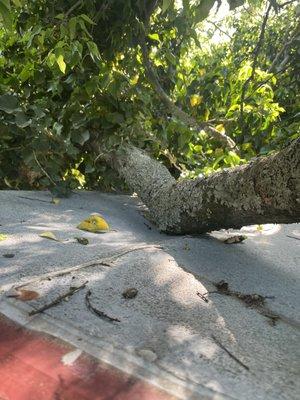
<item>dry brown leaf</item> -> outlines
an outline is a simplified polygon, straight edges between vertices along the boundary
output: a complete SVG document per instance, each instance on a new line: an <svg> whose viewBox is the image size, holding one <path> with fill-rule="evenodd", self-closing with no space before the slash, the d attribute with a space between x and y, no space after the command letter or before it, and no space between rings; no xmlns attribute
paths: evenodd
<svg viewBox="0 0 300 400"><path fill-rule="evenodd" d="M14 293L9 294L6 296L11 297L13 297L19 300L24 301L30 301L35 299L39 297L39 293L35 291L31 290L21 289L17 290L15 290Z"/></svg>

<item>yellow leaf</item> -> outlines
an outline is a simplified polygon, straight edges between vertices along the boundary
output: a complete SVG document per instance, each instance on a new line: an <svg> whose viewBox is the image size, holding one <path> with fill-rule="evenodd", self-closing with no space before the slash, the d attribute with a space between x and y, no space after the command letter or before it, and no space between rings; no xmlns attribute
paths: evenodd
<svg viewBox="0 0 300 400"><path fill-rule="evenodd" d="M215 152L215 156L219 157L220 156L224 154L224 152L222 148L216 148L214 152Z"/></svg>
<svg viewBox="0 0 300 400"><path fill-rule="evenodd" d="M199 75L201 76L205 75L206 71L204 68L200 68L198 71Z"/></svg>
<svg viewBox="0 0 300 400"><path fill-rule="evenodd" d="M204 113L204 121L207 121L209 118L210 112L207 108Z"/></svg>
<svg viewBox="0 0 300 400"><path fill-rule="evenodd" d="M60 203L60 199L58 198L52 198L51 203L57 205Z"/></svg>
<svg viewBox="0 0 300 400"><path fill-rule="evenodd" d="M41 233L39 236L43 238L45 238L56 241L60 241L52 232L48 231Z"/></svg>
<svg viewBox="0 0 300 400"><path fill-rule="evenodd" d="M264 228L263 229L263 225L259 224L258 226L257 224L256 230L260 232L263 232Z"/></svg>
<svg viewBox="0 0 300 400"><path fill-rule="evenodd" d="M80 223L77 227L79 229L87 231L94 233L103 233L109 231L109 226L108 224L103 217L99 214L92 214L87 218Z"/></svg>
<svg viewBox="0 0 300 400"><path fill-rule="evenodd" d="M3 234L0 233L0 241L3 241L7 239L7 235Z"/></svg>
<svg viewBox="0 0 300 400"><path fill-rule="evenodd" d="M59 68L61 71L61 72L65 74L66 68L66 63L65 63L63 55L59 55L56 59L57 65L58 63Z"/></svg>
<svg viewBox="0 0 300 400"><path fill-rule="evenodd" d="M190 97L190 103L192 107L198 106L198 105L202 103L203 99L203 97L195 94Z"/></svg>
<svg viewBox="0 0 300 400"><path fill-rule="evenodd" d="M221 133L225 133L225 128L223 124L220 124L216 126L216 130Z"/></svg>
<svg viewBox="0 0 300 400"><path fill-rule="evenodd" d="M139 75L137 74L130 80L130 84L132 85L136 85L139 79Z"/></svg>

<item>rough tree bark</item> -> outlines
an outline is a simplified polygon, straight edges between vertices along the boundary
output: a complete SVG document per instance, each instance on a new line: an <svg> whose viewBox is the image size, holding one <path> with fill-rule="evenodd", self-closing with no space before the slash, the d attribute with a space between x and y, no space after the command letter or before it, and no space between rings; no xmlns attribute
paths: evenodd
<svg viewBox="0 0 300 400"><path fill-rule="evenodd" d="M201 233L223 228L239 228L243 225L269 223L291 223L300 221L300 138L279 152L266 157L255 158L248 164L221 171L206 177L176 181L171 175L165 166L150 157L143 151L132 146L128 146L112 155L109 161L124 179L132 190L137 193L140 198L148 208L151 220L156 224L161 231L178 234L195 233Z"/></svg>

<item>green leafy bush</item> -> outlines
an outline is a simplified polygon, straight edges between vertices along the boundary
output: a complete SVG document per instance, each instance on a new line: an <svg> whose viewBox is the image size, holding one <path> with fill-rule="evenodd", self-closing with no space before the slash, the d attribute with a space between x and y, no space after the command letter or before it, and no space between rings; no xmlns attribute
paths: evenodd
<svg viewBox="0 0 300 400"><path fill-rule="evenodd" d="M259 154L265 154L275 150L299 134L299 48L293 43L287 50L288 62L281 73L267 71L282 46L281 38L287 22L295 12L293 5L278 14L267 27L265 39L253 78L247 87L244 105L244 120L241 124L241 94L245 83L252 73L252 53L258 39L261 19L249 18L249 9L261 11L261 4L250 4L245 11L240 10L223 22L222 29L233 32L231 41L214 42L212 33L203 22L214 2L183 2L183 8L178 7L174 1L163 1L160 8L153 9L147 43L150 49L150 56L162 87L172 100L199 121L213 120L218 131L224 132L234 139L239 149L229 150L222 148L203 131L196 131L189 128L169 113L147 80L138 38L143 32L146 12L143 1L90 1L78 2L57 0L15 1L10 10L8 0L0 1L3 24L0 28L0 188L49 188L65 195L73 187L110 189L123 187L117 176L105 163L105 155L125 141L129 141L148 150L167 165L175 176L193 176L240 164ZM292 19L291 30L296 29L296 22Z"/></svg>

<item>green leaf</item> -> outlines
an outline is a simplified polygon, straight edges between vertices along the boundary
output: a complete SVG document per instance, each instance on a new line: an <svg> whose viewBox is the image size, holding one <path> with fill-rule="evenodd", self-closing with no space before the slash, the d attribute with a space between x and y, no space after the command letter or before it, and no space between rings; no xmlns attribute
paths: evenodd
<svg viewBox="0 0 300 400"><path fill-rule="evenodd" d="M80 17L90 24L93 25L98 25L86 15L85 14L81 14Z"/></svg>
<svg viewBox="0 0 300 400"><path fill-rule="evenodd" d="M76 34L76 29L77 19L78 18L75 17L71 18L68 25L69 25L69 29L70 39L72 40L74 39Z"/></svg>
<svg viewBox="0 0 300 400"><path fill-rule="evenodd" d="M24 82L30 78L33 74L34 67L33 64L26 64L22 70L19 75L19 80L20 78L21 82Z"/></svg>
<svg viewBox="0 0 300 400"><path fill-rule="evenodd" d="M37 119L37 120L42 118L46 115L44 111L38 106L34 105L33 104L30 108L34 111L35 115L35 119Z"/></svg>
<svg viewBox="0 0 300 400"><path fill-rule="evenodd" d="M41 33L42 29L42 27L40 26L35 26L31 32L30 37L28 39L27 48L30 48L32 45L32 41L34 40L35 36L36 36Z"/></svg>
<svg viewBox="0 0 300 400"><path fill-rule="evenodd" d="M95 170L95 166L94 168L91 164L87 164L85 167L85 174L94 172Z"/></svg>
<svg viewBox="0 0 300 400"><path fill-rule="evenodd" d="M20 0L12 0L13 2L16 6L17 7L22 7L22 4Z"/></svg>
<svg viewBox="0 0 300 400"><path fill-rule="evenodd" d="M200 5L196 8L194 20L195 23L201 22L203 20L209 15L209 13L215 2L215 0L201 0Z"/></svg>
<svg viewBox="0 0 300 400"><path fill-rule="evenodd" d="M86 27L83 19L80 20L79 18L78 22L81 28L87 35L88 36L91 38L92 38L91 34L89 33Z"/></svg>
<svg viewBox="0 0 300 400"><path fill-rule="evenodd" d="M172 51L167 50L166 53L166 57L169 62L173 65L176 66L178 64L178 60L176 58L171 52Z"/></svg>
<svg viewBox="0 0 300 400"><path fill-rule="evenodd" d="M5 94L1 96L0 97L0 110L1 110L9 114L11 114L15 112L16 111L20 111L19 102L16 96Z"/></svg>
<svg viewBox="0 0 300 400"><path fill-rule="evenodd" d="M65 18L65 14L63 13L61 13L57 15L56 14L55 18L60 20L64 20Z"/></svg>
<svg viewBox="0 0 300 400"><path fill-rule="evenodd" d="M60 71L64 74L65 74L66 68L66 63L65 63L63 55L59 55L56 59L56 61L59 67Z"/></svg>
<svg viewBox="0 0 300 400"><path fill-rule="evenodd" d="M15 121L16 125L20 128L24 128L30 125L32 121L32 120L27 117L23 112L17 112L15 116Z"/></svg>
<svg viewBox="0 0 300 400"><path fill-rule="evenodd" d="M232 10L238 7L239 7L244 4L244 0L227 0L230 6L230 10Z"/></svg>
<svg viewBox="0 0 300 400"><path fill-rule="evenodd" d="M162 14L164 14L173 2L173 0L163 0L162 10Z"/></svg>
<svg viewBox="0 0 300 400"><path fill-rule="evenodd" d="M0 3L3 3L7 9L11 10L10 9L10 0L0 0Z"/></svg>
<svg viewBox="0 0 300 400"><path fill-rule="evenodd" d="M63 126L63 125L57 122L56 121L53 125L53 130L57 135L61 135L62 130Z"/></svg>
<svg viewBox="0 0 300 400"><path fill-rule="evenodd" d="M94 62L99 61L101 58L97 45L93 42L92 41L88 41L87 44L90 54L90 55Z"/></svg>
<svg viewBox="0 0 300 400"><path fill-rule="evenodd" d="M77 143L81 145L82 146L85 142L89 140L90 136L90 133L87 129L86 131L78 133L79 134L74 135L73 139L75 143Z"/></svg>
<svg viewBox="0 0 300 400"><path fill-rule="evenodd" d="M5 28L10 29L12 26L12 16L10 10L10 4L8 0L0 0L0 15L2 18Z"/></svg>
<svg viewBox="0 0 300 400"><path fill-rule="evenodd" d="M124 122L124 118L123 115L117 112L113 112L115 113L109 113L106 115L106 119L110 122L116 124L122 124Z"/></svg>
<svg viewBox="0 0 300 400"><path fill-rule="evenodd" d="M49 67L49 68L53 67L54 63L55 65L56 59L55 55L51 52L49 52L46 60L47 64Z"/></svg>
<svg viewBox="0 0 300 400"><path fill-rule="evenodd" d="M156 33L152 33L154 34L149 34L148 37L153 40L156 41L160 42L160 39L158 34Z"/></svg>

